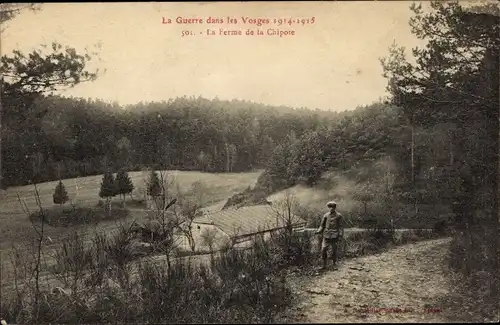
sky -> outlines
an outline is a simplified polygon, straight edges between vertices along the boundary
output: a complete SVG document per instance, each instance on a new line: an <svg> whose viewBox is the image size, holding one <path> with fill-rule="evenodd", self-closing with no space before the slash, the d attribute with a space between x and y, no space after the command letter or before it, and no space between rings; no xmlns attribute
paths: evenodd
<svg viewBox="0 0 500 325"><path fill-rule="evenodd" d="M29 51L54 41L81 50L100 44L99 60L92 61L90 67L107 70L95 82L81 84L64 92L64 96L95 98L126 104L151 101L158 101L185 96L226 99L243 99L266 104L336 111L348 110L374 102L385 96L386 79L382 78L382 69L379 59L387 55L392 42L410 49L421 43L411 34L408 22L413 13L409 8L411 2L398 1L394 2L293 2L169 3L45 3L39 12L24 12L9 22L6 30L1 37L2 55L9 54L15 49ZM245 31L260 29L266 34L269 28L284 31L292 31L296 34L282 37L270 35L245 35ZM273 20L281 18L306 19L312 20L314 16L314 23L276 26ZM260 26L243 23L242 17L270 19L270 24ZM176 24L177 17L204 19L204 24ZM241 30L243 35L219 35L221 29L235 31ZM207 17L222 18L224 24L206 24ZM237 24L227 23L227 17L236 18ZM217 35L206 35L206 29L214 30ZM194 34L182 37L183 30ZM171 24L162 24L169 19L173 20Z"/></svg>

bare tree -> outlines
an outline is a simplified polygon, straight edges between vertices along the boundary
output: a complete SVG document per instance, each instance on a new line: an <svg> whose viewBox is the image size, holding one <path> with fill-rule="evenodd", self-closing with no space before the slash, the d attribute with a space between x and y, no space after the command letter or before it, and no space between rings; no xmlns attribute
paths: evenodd
<svg viewBox="0 0 500 325"><path fill-rule="evenodd" d="M214 251L214 247L217 241L217 229L213 228L205 228L202 232L200 236L201 240L201 245L203 245L209 248L211 260L213 261L214 255L213 257Z"/></svg>
<svg viewBox="0 0 500 325"><path fill-rule="evenodd" d="M179 203L179 208L177 209L174 208L174 213L177 220L178 229L187 239L191 250L193 253L196 249L196 243L194 239L192 225L196 217L203 215L201 210L202 206L196 202L187 198L180 198Z"/></svg>
<svg viewBox="0 0 500 325"><path fill-rule="evenodd" d="M0 25L1 23L0 33L6 30L4 23L16 17L23 11L29 10L33 11L37 11L41 9L41 4L35 3L2 3L0 6Z"/></svg>
<svg viewBox="0 0 500 325"><path fill-rule="evenodd" d="M168 211L174 209L178 200L174 189L173 180L169 178L166 171L159 171L159 190L159 194L155 201L155 209L150 215L149 222L145 224L140 224L136 222L131 226L131 230L136 233L140 232L142 236L142 240L151 242L154 251L161 251L165 256L169 273L171 269L171 255L178 247L178 243L176 239L176 229L178 229L180 220L176 216L175 212Z"/></svg>
<svg viewBox="0 0 500 325"><path fill-rule="evenodd" d="M196 243L194 239L192 225L195 219L203 214L202 209L204 205L206 188L200 181L193 184L190 192L184 192L182 191L178 182L174 182L176 190L177 203L172 210L175 220L174 224L176 225L177 231L187 238L190 249L194 252L196 249Z"/></svg>
<svg viewBox="0 0 500 325"><path fill-rule="evenodd" d="M196 201L199 205L204 206L208 203L207 202L206 196L209 190L204 182L200 181L197 181L192 184L191 189L191 193L189 194L194 197L195 203Z"/></svg>
<svg viewBox="0 0 500 325"><path fill-rule="evenodd" d="M54 257L56 261L56 266L52 273L55 277L63 283L66 288L71 288L71 295L73 300L75 300L80 289L84 284L87 268L92 264L92 252L86 248L84 238L76 231L67 239L62 241L61 246L56 251Z"/></svg>
<svg viewBox="0 0 500 325"><path fill-rule="evenodd" d="M42 261L42 251L44 240L44 236L46 216L40 200L40 196L35 181L34 184L34 188L35 200L39 211L38 218L32 218L28 207L17 192L18 199L23 211L27 215L31 222L32 227L35 232L35 240L30 248L30 252L34 255L34 264L31 270L31 274L27 282L30 284L32 279L34 280L34 291L33 295L34 301L33 315L37 320L40 310L40 277ZM18 291L18 297L23 297L19 293ZM37 225L38 220L41 222ZM18 265L14 265L15 269Z"/></svg>
<svg viewBox="0 0 500 325"><path fill-rule="evenodd" d="M270 208L272 212L276 217L277 227L283 227L286 229L287 233L291 235L293 232L293 227L296 221L295 211L298 209L299 205L297 200L293 194L288 190L286 190L283 199L272 203Z"/></svg>
<svg viewBox="0 0 500 325"><path fill-rule="evenodd" d="M354 188L353 198L359 201L363 204L363 214L366 219L368 216L368 203L373 201L375 198L377 191L375 188L375 186L372 182L368 180L368 181L362 183L358 183L355 189Z"/></svg>

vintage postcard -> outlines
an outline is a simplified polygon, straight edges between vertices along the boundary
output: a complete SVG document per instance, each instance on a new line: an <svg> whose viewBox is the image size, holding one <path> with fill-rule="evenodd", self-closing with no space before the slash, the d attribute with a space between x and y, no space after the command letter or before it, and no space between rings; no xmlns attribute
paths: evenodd
<svg viewBox="0 0 500 325"><path fill-rule="evenodd" d="M246 323L481 322L498 321L499 265L499 82L500 8L496 1L295 1L231 2L4 3L0 5L0 240L1 320L3 324L48 323Z"/></svg>

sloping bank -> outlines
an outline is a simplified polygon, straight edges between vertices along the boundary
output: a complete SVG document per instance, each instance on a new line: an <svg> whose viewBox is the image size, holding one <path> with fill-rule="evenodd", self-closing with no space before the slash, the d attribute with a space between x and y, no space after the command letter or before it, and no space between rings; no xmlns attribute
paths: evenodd
<svg viewBox="0 0 500 325"><path fill-rule="evenodd" d="M384 322L394 323L419 322L456 322L463 321L463 308L452 299L452 285L446 259L447 259L451 238L440 238L401 246L382 253L345 260L336 271L330 271L315 277L304 275L293 276L289 282L295 299L288 311L282 314L278 322L323 323Z"/></svg>

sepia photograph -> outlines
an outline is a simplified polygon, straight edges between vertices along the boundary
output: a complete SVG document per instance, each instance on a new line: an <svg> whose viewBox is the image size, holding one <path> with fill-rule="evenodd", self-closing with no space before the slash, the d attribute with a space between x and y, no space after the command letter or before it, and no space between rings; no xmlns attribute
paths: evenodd
<svg viewBox="0 0 500 325"><path fill-rule="evenodd" d="M500 156L500 3L492 0L468 1L301 1L0 3L0 325L27 324L419 323L487 323L500 321L499 182Z"/></svg>

